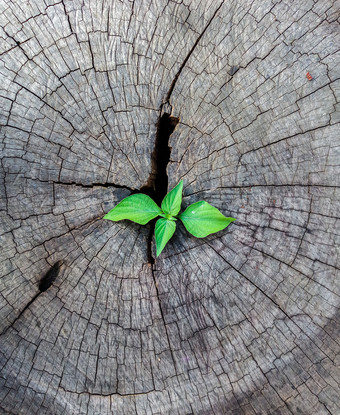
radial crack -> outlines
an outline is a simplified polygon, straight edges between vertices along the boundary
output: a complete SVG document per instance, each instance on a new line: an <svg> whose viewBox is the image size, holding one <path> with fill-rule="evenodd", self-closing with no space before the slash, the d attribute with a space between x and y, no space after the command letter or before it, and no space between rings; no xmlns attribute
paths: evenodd
<svg viewBox="0 0 340 415"><path fill-rule="evenodd" d="M223 4L223 1L218 8L216 10L199 36L186 57L183 62L175 76L173 80L169 90L166 97L165 102L169 102L170 98L175 86L178 79L182 71L190 57L193 52L197 46L199 42L208 28Z"/></svg>

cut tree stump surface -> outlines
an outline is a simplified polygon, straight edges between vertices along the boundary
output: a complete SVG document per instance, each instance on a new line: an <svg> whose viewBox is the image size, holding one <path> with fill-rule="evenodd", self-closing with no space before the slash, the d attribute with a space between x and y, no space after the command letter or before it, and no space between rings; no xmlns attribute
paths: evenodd
<svg viewBox="0 0 340 415"><path fill-rule="evenodd" d="M86 0L38 1L0 0L1 201L0 366L0 414L96 414L261 415L273 414L336 415L340 414L339 245L340 172L339 129L340 57L339 0L262 1L150 1ZM238 219L225 230L200 240L189 235L181 224L160 257L156 259L154 241L150 237L150 227L126 221L115 223L101 219L120 199L143 189L159 197L157 182L161 170L168 173L168 189L184 179L183 208L198 200L206 200L227 215ZM169 139L159 126L164 113L180 119ZM168 164L159 156L161 143L172 150Z"/></svg>

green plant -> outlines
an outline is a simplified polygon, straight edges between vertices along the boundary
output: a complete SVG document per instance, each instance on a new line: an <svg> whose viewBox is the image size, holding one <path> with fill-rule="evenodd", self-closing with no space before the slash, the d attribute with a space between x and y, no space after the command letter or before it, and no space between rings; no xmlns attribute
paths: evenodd
<svg viewBox="0 0 340 415"><path fill-rule="evenodd" d="M176 230L176 220L179 218L183 223L189 233L196 237L201 238L224 229L232 222L237 219L226 217L216 208L204 201L194 203L186 208L185 211L178 215L181 207L182 199L183 181L180 181L178 185L169 192L164 198L161 204L161 208L148 196L144 194L136 194L126 197L104 216L104 219L115 221L127 219L142 225L144 225L158 216L162 216L157 221L155 227L155 233L157 256L158 257Z"/></svg>

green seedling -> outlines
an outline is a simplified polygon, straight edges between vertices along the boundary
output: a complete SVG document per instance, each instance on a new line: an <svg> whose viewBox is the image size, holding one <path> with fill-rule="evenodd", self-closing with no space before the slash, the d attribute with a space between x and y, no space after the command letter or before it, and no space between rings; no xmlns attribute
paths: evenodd
<svg viewBox="0 0 340 415"><path fill-rule="evenodd" d="M135 194L125 198L109 212L103 217L106 219L116 221L127 219L142 225L146 224L158 216L162 216L157 221L155 227L155 233L157 257L159 256L166 245L173 235L176 229L176 222L178 218L182 221L187 231L197 238L203 238L211 234L224 229L232 222L237 219L226 217L216 208L204 201L194 203L187 207L185 211L178 215L181 207L182 199L183 181L180 181L178 185L169 192L164 198L161 204L161 208L148 196L144 194Z"/></svg>

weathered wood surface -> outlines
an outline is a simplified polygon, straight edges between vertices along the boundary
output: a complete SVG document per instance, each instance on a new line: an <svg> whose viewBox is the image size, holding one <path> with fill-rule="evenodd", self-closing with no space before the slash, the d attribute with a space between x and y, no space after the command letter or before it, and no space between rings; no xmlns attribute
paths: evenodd
<svg viewBox="0 0 340 415"><path fill-rule="evenodd" d="M99 1L38 1L0 0L1 177L0 410L2 414L282 414L340 414L339 367L340 228L339 109L339 2L330 0L266 1ZM148 255L148 228L126 222L114 224L100 219L116 202L147 183L152 172L151 156L154 148L158 117L165 108L181 119L170 139L172 151L168 171L170 188L183 178L185 185L183 206L203 198L237 220L227 230L201 240L190 237L181 225L160 258L150 265Z"/></svg>

